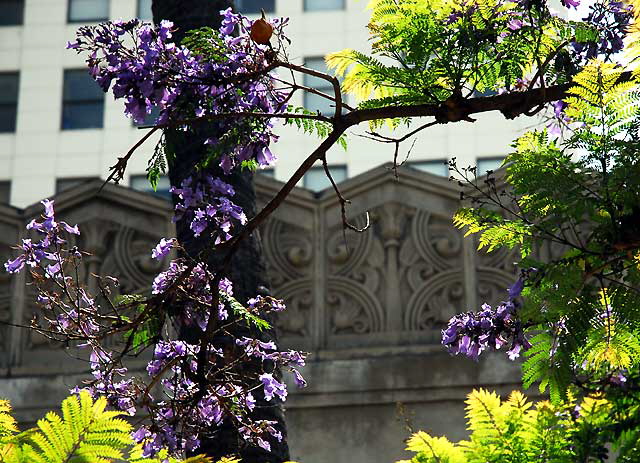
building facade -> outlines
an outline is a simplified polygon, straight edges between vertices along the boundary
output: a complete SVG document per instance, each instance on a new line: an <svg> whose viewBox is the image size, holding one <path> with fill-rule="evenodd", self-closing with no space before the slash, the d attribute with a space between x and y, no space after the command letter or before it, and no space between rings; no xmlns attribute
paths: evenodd
<svg viewBox="0 0 640 463"><path fill-rule="evenodd" d="M65 48L66 41L72 40L78 27L108 19L137 17L150 19L150 0L5 0L0 3L0 201L22 207L88 179L107 178L110 166L143 135L123 114L123 103L101 93L85 72L83 58ZM269 15L290 17L288 33L292 41L289 53L291 61L324 70L323 58L327 53L347 48L368 51L366 2L355 0L238 0L237 5L241 11L253 16L263 7ZM508 151L511 142L532 120L505 121L500 115L486 114L475 123L463 122L448 126L436 126L421 134L408 159L408 163L416 168L444 176L449 175L444 161L456 157L461 165L478 165L480 171L495 167ZM337 180L347 179L392 159L392 146L378 143L356 136L365 132L367 127L358 127L351 135L347 152L334 146L327 159ZM280 159L274 170L266 173L285 181L318 142L290 127L282 127L280 140L273 149ZM155 140L149 139L131 160L125 185L144 190L149 188L144 176L148 157L153 151ZM310 172L300 186L317 192L329 184L319 168ZM298 95L291 103L321 110L326 103L311 95ZM323 82L306 79L306 84L322 89Z"/></svg>
<svg viewBox="0 0 640 463"><path fill-rule="evenodd" d="M504 352L483 354L480 362L449 355L440 344L441 330L453 314L504 299L509 285L515 280L514 255L504 249L487 255L476 250L477 243L452 226L450 217L460 204L456 186L432 174L400 167L400 183L388 174L389 163L344 181L343 192L351 198L353 219L357 224L368 211L372 227L365 233L343 233L339 209L330 190L317 195L298 187L260 230L261 240L273 294L284 299L288 308L276 321L281 346L309 351L308 364L301 370L310 385L303 390L290 383L290 394L285 404L292 459L304 463L349 462L360 463L391 463L406 456L404 440L409 434L406 424L455 440L465 438L464 398L475 387L484 387L505 394L520 386L519 363L509 361ZM169 202L131 189L109 185L102 190L100 180L69 188L55 197L57 218L79 226L81 233L75 244L92 254L83 260L87 273L119 277L122 293L145 293L156 273L166 264L150 258L150 250L161 237L173 235ZM22 424L31 423L59 405L70 389L88 376L88 366L77 349L52 342L32 331L14 326L26 324L39 311L24 272L14 277L0 273L0 322L0 345L0 397L10 399ZM0 205L0 262L12 255L11 246L25 234L25 224L43 212L40 203L21 209ZM283 184L264 176L256 180L258 200L263 205ZM144 376L145 357L130 360L129 368Z"/></svg>

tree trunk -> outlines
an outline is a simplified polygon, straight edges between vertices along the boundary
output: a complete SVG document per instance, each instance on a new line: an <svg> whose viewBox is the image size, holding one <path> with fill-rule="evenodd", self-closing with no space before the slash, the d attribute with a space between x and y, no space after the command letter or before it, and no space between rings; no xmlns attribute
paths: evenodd
<svg viewBox="0 0 640 463"><path fill-rule="evenodd" d="M216 430L215 438L202 440L203 444L198 453L203 452L215 459L232 454L239 455L245 463L260 462L279 463L290 459L286 436L286 429L281 405L265 401L260 388L256 392L257 407L252 415L254 419L272 420L278 423L276 428L282 432L283 440L279 443L270 438L271 452L245 444L231 423L224 424ZM178 29L174 33L174 40L179 43L187 30L207 26L217 29L221 21L220 12L233 4L232 0L153 0L152 7L154 22L158 23L163 19L170 19ZM234 297L243 303L258 294L268 295L268 287L258 234L254 234L243 242L233 258L230 275L226 275L233 283ZM216 136L215 130L202 124L188 132L165 130L166 145L175 155L175 161L169 164L170 185L178 187L184 179L195 173L194 166L203 158L205 151L204 139ZM212 165L208 172L215 177L220 177L235 188L236 193L232 200L243 209L249 219L256 214L255 194L253 184L253 175L250 171L237 169L228 176L224 176L221 168ZM202 239L195 239L186 221L180 219L177 223L177 237L187 254L194 256L202 249L213 244ZM250 336L264 340L276 340L275 332L260 332L248 329L234 334ZM182 333L181 337L197 342L193 330L189 333ZM215 268L220 256L213 255L209 263ZM249 372L259 365L248 365Z"/></svg>

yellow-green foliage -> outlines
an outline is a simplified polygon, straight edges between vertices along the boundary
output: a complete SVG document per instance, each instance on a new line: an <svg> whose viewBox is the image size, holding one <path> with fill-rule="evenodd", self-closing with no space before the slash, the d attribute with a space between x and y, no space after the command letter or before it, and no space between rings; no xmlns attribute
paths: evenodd
<svg viewBox="0 0 640 463"><path fill-rule="evenodd" d="M527 335L532 346L525 354L522 382L526 388L539 381L541 393L548 390L554 404L564 400L568 386L579 375L606 377L613 372L638 366L640 355L640 312L636 288L640 282L640 270L637 265L640 203L640 164L637 153L640 136L640 84L635 80L621 81L624 70L615 64L592 60L576 75L564 101L568 104L565 113L572 128L561 140L553 140L545 130L527 132L514 143L514 151L504 160L507 188L503 191L487 181L486 196L480 207L460 209L453 218L455 226L479 235L479 247L489 250L519 246L523 258L517 264L520 269L537 268L523 291L523 303L518 312L518 319L528 324ZM529 251L538 247L561 245L565 250L551 261L542 261ZM599 294L606 294L607 302L603 301Z"/></svg>
<svg viewBox="0 0 640 463"><path fill-rule="evenodd" d="M131 436L131 425L123 419L121 412L106 410L107 401L103 397L94 401L87 391L83 391L78 395L72 395L62 402L62 416L54 412L47 413L44 419L39 420L36 427L19 434L15 421L10 414L11 409L7 401L0 400L0 463L106 463L127 461L133 463L213 463L209 457L197 456L184 460L168 457L166 450L162 451L155 459L143 458L141 447L133 443ZM219 463L238 463L235 459L224 459Z"/></svg>
<svg viewBox="0 0 640 463"><path fill-rule="evenodd" d="M539 27L519 30L518 34L509 34L508 20L521 6L516 2L506 2L495 0L479 0L471 4L465 0L371 0L367 7L371 10L370 31L372 56L349 48L326 56L328 67L344 78L342 89L355 95L367 107L443 101L455 92L471 93L471 89L482 91L511 86L556 50L562 40L582 33L585 26L575 22L568 22L531 9L530 14L539 15ZM496 39L502 31L501 40Z"/></svg>
<svg viewBox="0 0 640 463"><path fill-rule="evenodd" d="M597 139L604 139L629 129L631 119L638 116L640 109L638 105L639 95L637 80L630 80L619 82L623 69L614 63L608 63L594 59L573 78L575 85L568 90L569 96L564 100L569 106L566 111L567 116L583 123L582 131L591 131L591 136ZM593 132L594 127L607 129L605 133Z"/></svg>
<svg viewBox="0 0 640 463"><path fill-rule="evenodd" d="M11 415L11 407L9 402L5 400L0 400L0 438L16 433L18 430L17 425L14 419Z"/></svg>
<svg viewBox="0 0 640 463"><path fill-rule="evenodd" d="M522 256L526 256L530 251L530 226L519 220L511 220L505 219L497 213L485 210L479 210L468 208L461 208L453 215L453 224L458 228L462 229L466 228L465 237L471 234L480 233L478 249L486 248L487 253L502 247L514 248L519 245Z"/></svg>
<svg viewBox="0 0 640 463"><path fill-rule="evenodd" d="M532 403L519 391L513 391L505 402L495 393L481 389L471 392L467 399L466 416L470 438L453 444L444 437L435 437L421 431L414 434L408 441L407 450L416 453L411 460L404 460L397 463L520 463L545 462L565 463L576 461L575 457L582 454L585 446L595 448L601 444L596 439L591 442L578 442L576 437L585 431L601 425L609 410L608 402L600 399L586 398L581 402L580 417L572 417L571 413L575 408L575 402L571 401L555 406L546 401Z"/></svg>

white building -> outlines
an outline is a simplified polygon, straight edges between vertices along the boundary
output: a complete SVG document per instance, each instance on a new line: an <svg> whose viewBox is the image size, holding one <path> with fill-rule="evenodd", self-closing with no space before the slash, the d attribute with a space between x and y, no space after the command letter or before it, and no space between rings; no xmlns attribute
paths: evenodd
<svg viewBox="0 0 640 463"><path fill-rule="evenodd" d="M123 114L123 103L101 93L85 72L83 57L65 48L66 41L72 40L78 25L116 18L150 17L150 0L0 0L0 200L22 208L79 181L96 177L106 178L117 157L126 152L143 134ZM347 47L368 51L366 2L361 0L237 0L238 7L248 13L263 7L269 14L290 17L289 35L293 42L290 51L291 60L321 69L324 55ZM421 134L408 161L416 167L441 175L449 175L443 161L455 156L462 165L478 165L481 170L492 169L507 152L513 139L535 121L524 119L508 122L496 113L480 117L477 123L466 122L431 128ZM329 160L337 180L357 175L393 158L393 147L351 135L347 154L337 147L330 153ZM274 173L277 179L286 180L318 141L288 127L282 129L282 139L273 149L280 157ZM148 157L155 144L151 139L133 157L129 167L128 185L141 189L149 188L144 176ZM316 190L328 185L322 174L316 171L308 174L303 185ZM317 103L311 96L307 102L312 110ZM294 104L303 105L303 98L300 94ZM363 134L368 127L362 126L358 131Z"/></svg>

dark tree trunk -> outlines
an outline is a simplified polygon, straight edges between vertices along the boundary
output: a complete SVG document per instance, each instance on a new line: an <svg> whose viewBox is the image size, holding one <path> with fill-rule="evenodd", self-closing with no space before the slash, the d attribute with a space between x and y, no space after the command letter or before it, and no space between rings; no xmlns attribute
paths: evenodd
<svg viewBox="0 0 640 463"><path fill-rule="evenodd" d="M278 463L288 460L289 456L284 419L281 405L265 401L261 394L256 394L257 406L252 418L278 421L277 428L283 433L283 441L279 443L270 438L271 452L245 444L232 425L226 424L218 428L214 438L203 440L203 446L198 450L216 459L232 454L238 455L247 463L271 462ZM154 22L158 23L163 19L170 19L177 28L173 39L178 43L183 39L185 31L205 26L218 28L221 20L219 12L232 5L231 0L153 0L152 7ZM243 303L258 294L268 295L268 286L258 236L254 234L243 242L232 260L231 271L227 277L233 282L234 297ZM195 173L194 166L203 158L205 151L204 140L215 135L215 128L200 125L189 133L169 130L165 131L167 146L175 155L175 161L169 164L169 177L172 186L179 186L184 179ZM233 201L244 209L246 216L250 218L256 214L255 194L253 184L253 175L246 169L243 173L238 169L226 177L217 165L208 169L214 177L220 177L233 186L236 192ZM194 256L202 249L212 244L201 239L194 239L186 221L177 221L177 237L187 253ZM275 340L275 332L251 332L237 333L267 340ZM194 333L182 333L182 337L194 342ZM214 269L220 256L213 255L210 261ZM256 364L247 369L257 368Z"/></svg>

